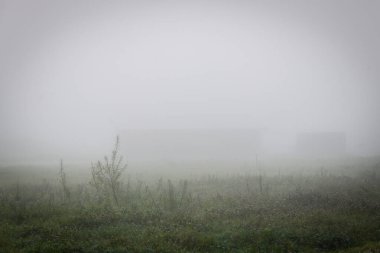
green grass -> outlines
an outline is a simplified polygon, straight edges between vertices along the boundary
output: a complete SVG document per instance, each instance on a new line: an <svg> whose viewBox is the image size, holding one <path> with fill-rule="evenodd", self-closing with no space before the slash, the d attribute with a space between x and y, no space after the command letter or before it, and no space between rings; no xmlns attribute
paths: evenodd
<svg viewBox="0 0 380 253"><path fill-rule="evenodd" d="M119 195L121 201L119 207L109 199L99 200L94 190L88 184L70 185L71 197L70 201L63 201L60 185L50 183L10 185L0 188L0 252L261 252L364 252L371 253L380 252L380 181L372 177L321 176L292 174L280 176L263 176L263 193L259 191L258 177L253 175L217 176L188 179L188 189L182 179L173 182L174 190L166 180L149 184L133 179L128 186L125 182Z"/></svg>

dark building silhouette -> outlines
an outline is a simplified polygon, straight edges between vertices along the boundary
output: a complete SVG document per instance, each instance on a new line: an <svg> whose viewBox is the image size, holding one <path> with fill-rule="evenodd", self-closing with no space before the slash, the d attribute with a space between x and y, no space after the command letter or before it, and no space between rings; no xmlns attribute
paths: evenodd
<svg viewBox="0 0 380 253"><path fill-rule="evenodd" d="M346 150L346 137L344 133L340 132L309 132L307 133L301 133L297 135L297 141L296 148L298 153L303 155L316 156L332 156L341 155L345 154Z"/></svg>
<svg viewBox="0 0 380 253"><path fill-rule="evenodd" d="M151 129L147 130L125 130L121 134L123 148L130 159L147 160L155 160L159 159L168 160L233 160L237 159L242 160L254 159L255 155L259 150L261 145L261 140L259 131L248 129L163 129Z"/></svg>

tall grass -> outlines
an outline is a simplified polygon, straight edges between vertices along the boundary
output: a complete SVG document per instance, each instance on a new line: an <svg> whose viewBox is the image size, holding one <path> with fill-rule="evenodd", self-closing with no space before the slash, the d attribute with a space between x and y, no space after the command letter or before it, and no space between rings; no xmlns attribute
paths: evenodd
<svg viewBox="0 0 380 253"><path fill-rule="evenodd" d="M93 177L91 183L68 184L63 164L61 162L58 185L52 181L44 180L37 184L17 184L0 187L0 252L262 252L341 252L358 249L379 250L380 232L380 179L372 174L376 168L372 166L358 170L355 176L348 176L338 173L334 174L326 168L321 172L319 168L308 174L297 173L265 174L233 174L226 176L216 174L181 179L161 178L156 181L146 181L130 175L124 185L120 174L126 170L118 154L119 140L117 139L110 159L106 158L91 170ZM115 192L111 187L114 179Z"/></svg>

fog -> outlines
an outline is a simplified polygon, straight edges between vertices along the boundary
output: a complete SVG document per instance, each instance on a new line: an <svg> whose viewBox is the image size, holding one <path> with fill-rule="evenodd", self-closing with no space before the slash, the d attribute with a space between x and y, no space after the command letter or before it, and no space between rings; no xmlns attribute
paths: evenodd
<svg viewBox="0 0 380 253"><path fill-rule="evenodd" d="M298 155L297 146L305 147L304 135L332 137L337 144L331 154L345 154L367 156L380 154L380 83L380 1L372 1L170 1L26 1L0 0L0 163L40 161L56 161L60 158L78 160L107 152L111 149L116 135L120 135L123 152L129 160L160 159L251 159L261 153ZM328 139L320 148L331 146ZM313 143L313 137L307 137L307 142Z"/></svg>

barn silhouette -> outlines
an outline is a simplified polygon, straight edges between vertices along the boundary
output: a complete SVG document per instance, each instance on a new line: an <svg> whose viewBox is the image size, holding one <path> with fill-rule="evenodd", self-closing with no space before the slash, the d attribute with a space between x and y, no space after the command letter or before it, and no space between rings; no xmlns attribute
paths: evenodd
<svg viewBox="0 0 380 253"><path fill-rule="evenodd" d="M261 136L259 131L251 129L150 129L140 130L126 130L121 133L123 149L127 152L128 157L143 160L199 160L218 160L251 159L260 151L261 145Z"/></svg>

